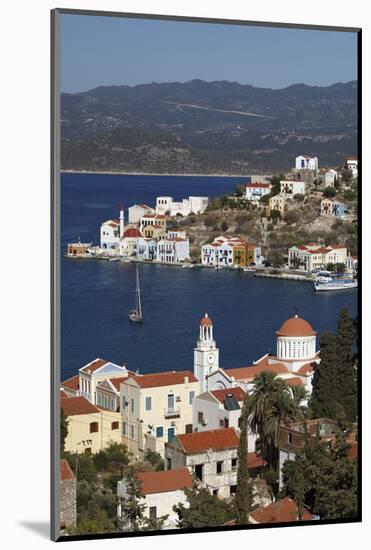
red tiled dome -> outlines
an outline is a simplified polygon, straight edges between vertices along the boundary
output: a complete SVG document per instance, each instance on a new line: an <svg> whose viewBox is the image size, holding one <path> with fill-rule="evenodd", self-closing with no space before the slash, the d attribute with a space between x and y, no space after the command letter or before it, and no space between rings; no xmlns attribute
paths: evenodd
<svg viewBox="0 0 371 550"><path fill-rule="evenodd" d="M125 238L132 238L141 237L141 232L136 228L129 228L124 231L123 236Z"/></svg>
<svg viewBox="0 0 371 550"><path fill-rule="evenodd" d="M280 328L276 333L279 336L290 336L294 337L307 336L312 336L316 334L316 333L311 326L307 321L295 315L295 316L291 318L284 322Z"/></svg>
<svg viewBox="0 0 371 550"><path fill-rule="evenodd" d="M205 315L201 320L200 325L203 326L212 326L213 324L211 318L209 318L207 313L205 313Z"/></svg>

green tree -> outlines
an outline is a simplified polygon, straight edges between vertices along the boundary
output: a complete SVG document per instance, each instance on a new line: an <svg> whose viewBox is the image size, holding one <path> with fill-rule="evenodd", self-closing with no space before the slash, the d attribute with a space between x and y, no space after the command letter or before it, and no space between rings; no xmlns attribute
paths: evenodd
<svg viewBox="0 0 371 550"><path fill-rule="evenodd" d="M299 193L295 193L293 198L297 201L299 202L303 202L305 197L304 194Z"/></svg>
<svg viewBox="0 0 371 550"><path fill-rule="evenodd" d="M61 453L63 453L65 448L65 442L68 432L68 421L65 416L62 407L60 409L60 449Z"/></svg>
<svg viewBox="0 0 371 550"><path fill-rule="evenodd" d="M236 513L237 524L242 525L247 523L248 519L248 515L252 506L252 491L249 483L248 460L248 414L249 414L248 399L246 396L241 413L240 437L238 451L238 461L237 486L236 495L234 501L234 506Z"/></svg>
<svg viewBox="0 0 371 550"><path fill-rule="evenodd" d="M221 227L220 225L222 231L224 232L228 230L229 226L226 220L222 220L221 225Z"/></svg>
<svg viewBox="0 0 371 550"><path fill-rule="evenodd" d="M210 227L215 226L218 222L220 217L215 214L209 214L205 217L204 222L204 224L206 227Z"/></svg>
<svg viewBox="0 0 371 550"><path fill-rule="evenodd" d="M240 197L243 197L241 196L245 195L245 185L240 185L242 184L238 185L237 185L235 189L235 194Z"/></svg>
<svg viewBox="0 0 371 550"><path fill-rule="evenodd" d="M339 382L337 374L337 345L336 336L331 333L324 333L320 338L321 362L315 368L312 384L313 388L310 403L313 418L319 418L323 417L335 419L341 408L341 404L337 402L337 386Z"/></svg>
<svg viewBox="0 0 371 550"><path fill-rule="evenodd" d="M347 309L342 309L339 316L336 336L338 365L338 373L337 371L339 393L338 398L341 401L347 420L351 421L355 421L357 416L357 373L355 367L353 348L353 344L356 336L354 324L354 321Z"/></svg>
<svg viewBox="0 0 371 550"><path fill-rule="evenodd" d="M149 463L154 467L156 471L164 470L164 461L160 454L154 451L148 450L147 449L144 456L144 460Z"/></svg>
<svg viewBox="0 0 371 550"><path fill-rule="evenodd" d="M299 217L298 213L294 210L289 210L284 216L284 221L289 225L291 225L297 222L299 218Z"/></svg>
<svg viewBox="0 0 371 550"><path fill-rule="evenodd" d="M142 501L144 498L140 490L140 483L137 478L133 469L129 469L125 477L126 487L126 497L122 499L121 505L122 515L128 523L130 531L138 531L141 529L144 518L144 513L146 506Z"/></svg>
<svg viewBox="0 0 371 550"><path fill-rule="evenodd" d="M336 190L334 187L330 186L329 186L325 188L323 192L323 196L327 198L332 198L336 196Z"/></svg>
<svg viewBox="0 0 371 550"><path fill-rule="evenodd" d="M210 494L209 490L205 488L197 488L196 486L191 489L184 489L188 505L186 507L182 502L172 508L178 514L178 519L177 523L179 528L198 528L219 526L233 518L233 508L224 500L219 499L216 495Z"/></svg>
<svg viewBox="0 0 371 550"><path fill-rule="evenodd" d="M77 485L77 519L76 534L94 534L99 533L112 532L117 530L116 522L117 518L116 513L116 491L112 491L96 482L92 482L85 480L78 480Z"/></svg>
<svg viewBox="0 0 371 550"><path fill-rule="evenodd" d="M127 450L127 447L123 444L116 442L110 442L109 445L94 455L94 463L98 471L106 470L117 473L120 473L122 478L124 469L129 463L129 458Z"/></svg>
<svg viewBox="0 0 371 550"><path fill-rule="evenodd" d="M305 508L305 498L310 488L310 485L305 473L306 462L303 454L298 454L295 461L287 461L284 463L283 478L287 493L291 496L296 503L298 508L298 520L302 520Z"/></svg>

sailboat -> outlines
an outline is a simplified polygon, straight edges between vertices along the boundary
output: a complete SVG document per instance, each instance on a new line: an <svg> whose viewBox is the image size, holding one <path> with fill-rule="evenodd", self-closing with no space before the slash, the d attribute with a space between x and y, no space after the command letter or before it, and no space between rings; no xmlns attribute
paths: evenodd
<svg viewBox="0 0 371 550"><path fill-rule="evenodd" d="M141 322L142 320L141 298L140 294L139 273L138 269L138 265L136 265L136 309L131 310L129 313L129 319L134 322Z"/></svg>

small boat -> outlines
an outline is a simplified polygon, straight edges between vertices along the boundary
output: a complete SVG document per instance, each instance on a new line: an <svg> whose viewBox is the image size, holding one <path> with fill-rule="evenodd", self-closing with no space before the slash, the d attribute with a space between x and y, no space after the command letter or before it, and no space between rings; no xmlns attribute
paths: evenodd
<svg viewBox="0 0 371 550"><path fill-rule="evenodd" d="M324 283L331 282L333 279L330 272L326 271L319 271L316 275L315 282Z"/></svg>
<svg viewBox="0 0 371 550"><path fill-rule="evenodd" d="M113 257L109 258L110 263L111 262L116 261L120 261L120 258L116 256L117 257Z"/></svg>
<svg viewBox="0 0 371 550"><path fill-rule="evenodd" d="M257 270L253 267L244 267L242 268L244 272L254 272Z"/></svg>
<svg viewBox="0 0 371 550"><path fill-rule="evenodd" d="M358 284L358 280L346 279L341 280L331 280L327 282L320 282L314 281L314 285L315 291L327 291L344 290L348 289L357 288Z"/></svg>
<svg viewBox="0 0 371 550"><path fill-rule="evenodd" d="M142 320L141 298L140 291L139 276L138 265L136 265L136 309L132 309L128 314L130 321L135 322L141 322Z"/></svg>

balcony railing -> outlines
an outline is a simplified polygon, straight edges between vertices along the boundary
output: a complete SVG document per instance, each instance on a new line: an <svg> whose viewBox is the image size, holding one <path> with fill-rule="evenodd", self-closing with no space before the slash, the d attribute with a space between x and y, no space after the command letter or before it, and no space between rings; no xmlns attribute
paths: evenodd
<svg viewBox="0 0 371 550"><path fill-rule="evenodd" d="M167 418L176 418L180 417L180 408L165 408L164 411L164 417Z"/></svg>

